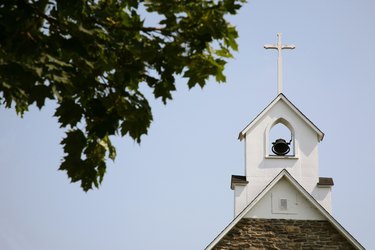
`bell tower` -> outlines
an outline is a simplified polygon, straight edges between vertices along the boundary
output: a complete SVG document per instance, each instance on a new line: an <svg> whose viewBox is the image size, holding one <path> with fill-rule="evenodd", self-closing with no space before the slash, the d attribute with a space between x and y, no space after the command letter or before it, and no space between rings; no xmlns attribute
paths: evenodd
<svg viewBox="0 0 375 250"><path fill-rule="evenodd" d="M331 208L331 189L333 185L332 178L319 177L319 158L318 146L325 134L295 106L282 92L281 65L281 50L286 49L294 49L295 45L281 45L281 34L278 34L278 45L265 45L265 49L278 49L278 93L275 99L239 133L239 140L245 144L245 168L244 175L233 175L231 181L231 188L234 192L234 218L206 248L206 250L231 249L353 249L366 249L333 218Z"/></svg>
<svg viewBox="0 0 375 250"><path fill-rule="evenodd" d="M289 172L307 192L313 196L328 212L331 212L331 189L333 182L331 178L323 178L319 177L318 143L324 138L324 133L297 108L282 92L281 66L282 62L281 57L281 51L284 49L294 49L295 45L281 45L281 34L278 33L278 45L265 45L266 49L278 49L278 94L276 98L253 120L239 133L239 140L244 142L245 146L245 176L232 176L231 188L234 190L235 210L235 215L238 215L281 171L285 170Z"/></svg>

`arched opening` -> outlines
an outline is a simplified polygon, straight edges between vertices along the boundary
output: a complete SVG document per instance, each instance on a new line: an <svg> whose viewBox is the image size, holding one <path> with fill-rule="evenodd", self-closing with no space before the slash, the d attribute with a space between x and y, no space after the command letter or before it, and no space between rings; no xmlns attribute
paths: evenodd
<svg viewBox="0 0 375 250"><path fill-rule="evenodd" d="M285 124L286 122L282 120L279 120L272 126L269 132L268 145L268 152L270 156L294 156L295 154L295 149L294 134L292 130Z"/></svg>

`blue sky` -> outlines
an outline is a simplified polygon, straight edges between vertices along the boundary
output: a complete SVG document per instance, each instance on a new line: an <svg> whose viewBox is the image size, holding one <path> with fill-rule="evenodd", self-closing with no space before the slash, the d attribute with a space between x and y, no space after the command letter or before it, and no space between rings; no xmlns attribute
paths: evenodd
<svg viewBox="0 0 375 250"><path fill-rule="evenodd" d="M226 67L227 84L218 84L212 79L204 89L187 89L185 79L178 79L174 100L165 106L158 100L152 100L154 121L147 135L139 146L128 138L114 138L118 154L116 161L110 164L101 188L84 194L78 184L70 184L65 172L57 171L63 152L59 143L64 135L53 116L55 104L51 103L41 111L34 108L21 119L11 110L0 109L0 249L19 250L30 250L163 249L203 249L233 218L233 194L229 187L231 174L244 174L244 143L237 140L238 133L277 95L276 51L263 50L263 44L276 43L276 32L283 32L283 43L296 44L296 50L284 52L284 94L311 120L326 134L319 146L320 158L320 175L331 177L336 181L333 190L333 215L352 235L368 249L375 249L373 208L375 204L375 162L373 157L375 149L374 111L375 103L375 50L372 46L375 39L375 2L370 0L282 1L257 0L249 2L231 21L238 29L240 50Z"/></svg>

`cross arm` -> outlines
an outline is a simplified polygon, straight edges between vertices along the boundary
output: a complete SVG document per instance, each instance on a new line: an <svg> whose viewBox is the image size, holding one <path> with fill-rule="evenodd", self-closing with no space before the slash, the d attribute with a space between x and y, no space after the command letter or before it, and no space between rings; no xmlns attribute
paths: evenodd
<svg viewBox="0 0 375 250"><path fill-rule="evenodd" d="M268 49L278 49L278 46L276 45L267 44L263 46L265 47L263 48Z"/></svg>
<svg viewBox="0 0 375 250"><path fill-rule="evenodd" d="M268 44L264 45L264 48L267 49L276 49L278 52L278 61L277 59L278 65L278 94L282 93L282 50L285 49L291 49L289 50L295 49L295 46L293 45L283 45L281 41L282 34L278 32L277 37L278 35L278 40L277 44Z"/></svg>
<svg viewBox="0 0 375 250"><path fill-rule="evenodd" d="M284 45L283 44L282 49L295 49L295 45Z"/></svg>

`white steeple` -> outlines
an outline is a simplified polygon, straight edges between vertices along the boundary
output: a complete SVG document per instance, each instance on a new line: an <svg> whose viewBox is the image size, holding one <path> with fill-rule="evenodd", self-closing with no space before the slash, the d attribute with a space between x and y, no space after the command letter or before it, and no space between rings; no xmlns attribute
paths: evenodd
<svg viewBox="0 0 375 250"><path fill-rule="evenodd" d="M286 97L282 92L281 65L281 53L282 49L294 49L295 45L281 45L281 32L278 35L279 40L277 45L265 45L265 48L272 49L277 49L279 54L278 65L278 95L263 111L240 132L239 139L245 143L245 176L232 176L232 182L231 187L235 192L235 215L239 214L281 171L285 170L289 172L307 192L329 212L331 212L331 187L333 184L332 178L323 178L319 177L318 143L323 139L324 133L317 127L294 105Z"/></svg>
<svg viewBox="0 0 375 250"><path fill-rule="evenodd" d="M293 49L295 45L281 45L281 34L279 33L278 45L265 45L265 48L277 49L279 53L278 64L278 94L274 100L239 133L239 139L245 143L245 175L232 175L231 188L234 192L235 217L231 223L205 248L206 250L239 248L243 249L276 247L284 249L290 247L298 249L304 246L323 249L334 248L366 249L331 216L331 188L333 184L332 178L324 177L319 177L318 143L324 138L324 133L315 125L282 93L281 54L282 49ZM299 239L304 239L302 243Z"/></svg>

